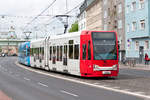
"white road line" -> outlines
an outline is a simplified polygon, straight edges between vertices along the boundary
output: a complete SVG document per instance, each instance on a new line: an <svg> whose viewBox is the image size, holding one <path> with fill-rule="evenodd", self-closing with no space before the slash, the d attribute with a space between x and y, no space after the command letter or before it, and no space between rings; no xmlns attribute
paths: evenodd
<svg viewBox="0 0 150 100"><path fill-rule="evenodd" d="M46 85L40 82L38 82L38 85L45 86L43 87L48 87L48 85Z"/></svg>
<svg viewBox="0 0 150 100"><path fill-rule="evenodd" d="M92 84L98 85L101 83L94 83Z"/></svg>
<svg viewBox="0 0 150 100"><path fill-rule="evenodd" d="M138 94L145 94L145 92L135 92Z"/></svg>
<svg viewBox="0 0 150 100"><path fill-rule="evenodd" d="M104 87L110 87L110 85L101 85Z"/></svg>
<svg viewBox="0 0 150 100"><path fill-rule="evenodd" d="M120 87L111 87L115 89L120 89Z"/></svg>
<svg viewBox="0 0 150 100"><path fill-rule="evenodd" d="M99 88L107 90L116 92L130 95L144 98L150 99L150 95L137 94L137 93L132 92L124 90L114 89L110 87L105 87L100 85L96 85L91 83L83 82L78 80L66 78L64 77L54 75L47 73L42 72L37 70L32 69L19 64L16 62L16 66L17 65L20 67L24 68L24 69L32 71L40 74L52 77L65 80L70 81L76 83L78 83L86 85L93 87Z"/></svg>
<svg viewBox="0 0 150 100"><path fill-rule="evenodd" d="M30 79L25 77L24 76L24 80L30 81Z"/></svg>
<svg viewBox="0 0 150 100"><path fill-rule="evenodd" d="M80 97L77 95L72 93L62 90L59 91L61 92L75 97Z"/></svg>
<svg viewBox="0 0 150 100"><path fill-rule="evenodd" d="M124 89L124 91L132 91L129 89Z"/></svg>

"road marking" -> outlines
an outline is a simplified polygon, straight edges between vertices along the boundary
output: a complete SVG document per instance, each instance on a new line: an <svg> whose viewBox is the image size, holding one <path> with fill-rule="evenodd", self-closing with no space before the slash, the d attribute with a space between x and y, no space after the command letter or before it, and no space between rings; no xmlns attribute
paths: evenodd
<svg viewBox="0 0 150 100"><path fill-rule="evenodd" d="M124 91L132 91L129 89L124 89Z"/></svg>
<svg viewBox="0 0 150 100"><path fill-rule="evenodd" d="M48 87L48 85L46 85L40 82L37 83L40 85L46 87Z"/></svg>
<svg viewBox="0 0 150 100"><path fill-rule="evenodd" d="M24 80L30 81L30 79L25 77L24 76Z"/></svg>
<svg viewBox="0 0 150 100"><path fill-rule="evenodd" d="M111 87L115 89L120 89L120 87Z"/></svg>
<svg viewBox="0 0 150 100"><path fill-rule="evenodd" d="M135 92L138 94L145 94L145 92Z"/></svg>
<svg viewBox="0 0 150 100"><path fill-rule="evenodd" d="M110 85L101 85L104 87L110 87Z"/></svg>
<svg viewBox="0 0 150 100"><path fill-rule="evenodd" d="M101 83L94 83L92 84L98 85Z"/></svg>
<svg viewBox="0 0 150 100"><path fill-rule="evenodd" d="M100 86L102 85L97 85L90 83L85 82L73 79L71 79L59 76L54 75L47 73L42 72L37 70L32 69L19 64L16 62L16 66L17 65L20 67L30 71L35 72L39 74L40 74L52 77L65 80L76 83L78 83L86 85L93 87L99 88L107 90L116 92L125 94L139 97L150 99L150 95L147 95L139 94L132 92L126 90L128 89L124 90L114 89L115 88ZM130 90L129 88L128 90Z"/></svg>
<svg viewBox="0 0 150 100"><path fill-rule="evenodd" d="M77 95L72 93L62 90L59 91L61 92L75 97L80 97Z"/></svg>

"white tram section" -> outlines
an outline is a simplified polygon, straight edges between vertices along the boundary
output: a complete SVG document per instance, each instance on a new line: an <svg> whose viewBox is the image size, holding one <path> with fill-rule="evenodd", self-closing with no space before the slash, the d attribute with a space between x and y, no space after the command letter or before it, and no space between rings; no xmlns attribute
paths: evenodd
<svg viewBox="0 0 150 100"><path fill-rule="evenodd" d="M39 56L37 56L37 53L30 57L31 62L31 66L34 67L41 68L54 71L67 73L75 75L81 76L80 69L80 38L81 32L76 32L72 33L68 33L61 35L54 36L50 36L44 39L39 40L31 41L31 48L43 48L44 46L44 57L41 53L40 55L41 49L36 49L39 50ZM40 61L40 58L42 58L42 61Z"/></svg>
<svg viewBox="0 0 150 100"><path fill-rule="evenodd" d="M45 59L44 54L41 53L44 52L43 49L44 51L45 41L44 39L39 39L41 40L37 40L31 41L30 48L31 48L31 52L34 54L31 54L30 59L30 63L32 68L33 67L45 69Z"/></svg>

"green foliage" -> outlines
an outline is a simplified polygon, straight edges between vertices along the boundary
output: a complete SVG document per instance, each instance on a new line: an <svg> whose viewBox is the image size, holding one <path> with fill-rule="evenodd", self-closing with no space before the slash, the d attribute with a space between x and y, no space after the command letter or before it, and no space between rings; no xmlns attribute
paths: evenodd
<svg viewBox="0 0 150 100"><path fill-rule="evenodd" d="M70 29L69 28L69 33L73 32L77 32L78 30L78 22L77 21L73 24L72 25Z"/></svg>

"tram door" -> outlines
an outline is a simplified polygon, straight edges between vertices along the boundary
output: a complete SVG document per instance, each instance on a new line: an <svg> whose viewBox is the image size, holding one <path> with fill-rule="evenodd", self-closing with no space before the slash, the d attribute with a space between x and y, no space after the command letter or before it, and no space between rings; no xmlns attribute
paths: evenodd
<svg viewBox="0 0 150 100"><path fill-rule="evenodd" d="M80 71L83 76L85 76L91 73L92 73L92 57L91 53L92 55L91 50L92 46L91 45L90 35L83 35L82 37L81 35L81 40L80 49L81 47L80 52Z"/></svg>

